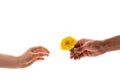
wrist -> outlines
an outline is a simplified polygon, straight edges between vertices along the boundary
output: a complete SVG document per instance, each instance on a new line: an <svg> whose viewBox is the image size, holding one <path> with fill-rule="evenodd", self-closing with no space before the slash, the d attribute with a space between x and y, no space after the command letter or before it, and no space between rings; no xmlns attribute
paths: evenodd
<svg viewBox="0 0 120 80"><path fill-rule="evenodd" d="M107 52L115 50L113 49L113 45L111 44L114 44L106 40L103 40L102 43L102 51Z"/></svg>
<svg viewBox="0 0 120 80"><path fill-rule="evenodd" d="M100 41L100 52L104 53L107 52L106 46L104 40L100 40L99 43Z"/></svg>
<svg viewBox="0 0 120 80"><path fill-rule="evenodd" d="M24 67L25 62L24 57L23 55L19 56L18 57L18 64L19 68L24 68L25 66Z"/></svg>

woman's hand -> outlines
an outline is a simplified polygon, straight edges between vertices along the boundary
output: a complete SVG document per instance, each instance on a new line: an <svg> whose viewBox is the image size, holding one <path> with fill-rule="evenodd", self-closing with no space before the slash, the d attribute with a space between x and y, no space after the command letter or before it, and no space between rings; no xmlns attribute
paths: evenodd
<svg viewBox="0 0 120 80"><path fill-rule="evenodd" d="M87 39L80 39L82 40L78 40L73 50L70 50L70 58L78 59L86 56L97 56L102 54L106 52L103 51L103 48L102 41Z"/></svg>
<svg viewBox="0 0 120 80"><path fill-rule="evenodd" d="M49 56L50 51L49 53L48 49L45 49L47 48L40 46L36 46L38 47L33 47L27 50L24 54L19 57L19 62L21 67L25 67L29 66L33 63L38 60L44 60L44 56Z"/></svg>

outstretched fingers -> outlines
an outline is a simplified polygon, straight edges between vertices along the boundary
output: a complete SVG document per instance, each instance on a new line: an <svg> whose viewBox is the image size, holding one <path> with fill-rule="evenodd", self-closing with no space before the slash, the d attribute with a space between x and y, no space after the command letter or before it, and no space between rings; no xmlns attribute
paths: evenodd
<svg viewBox="0 0 120 80"><path fill-rule="evenodd" d="M39 52L43 52L50 53L48 49L44 47L40 46L36 46L38 47L34 47L30 50L33 50L31 51L35 53Z"/></svg>

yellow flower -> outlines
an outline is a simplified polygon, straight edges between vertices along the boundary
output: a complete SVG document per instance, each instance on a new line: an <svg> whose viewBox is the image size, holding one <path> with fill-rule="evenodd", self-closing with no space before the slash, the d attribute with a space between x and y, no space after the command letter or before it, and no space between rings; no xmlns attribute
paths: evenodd
<svg viewBox="0 0 120 80"><path fill-rule="evenodd" d="M73 47L74 49L74 47L76 43L76 39L70 36L66 36L68 37L63 38L63 41L62 39L60 46L61 44L61 49L64 50L71 50Z"/></svg>

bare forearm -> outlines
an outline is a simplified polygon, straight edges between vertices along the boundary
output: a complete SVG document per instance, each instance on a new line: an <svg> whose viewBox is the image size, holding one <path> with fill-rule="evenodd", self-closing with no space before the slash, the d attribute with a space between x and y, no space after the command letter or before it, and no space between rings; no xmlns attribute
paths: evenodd
<svg viewBox="0 0 120 80"><path fill-rule="evenodd" d="M20 68L19 59L20 58L16 56L12 56L4 54L0 54L0 67L3 68Z"/></svg>
<svg viewBox="0 0 120 80"><path fill-rule="evenodd" d="M106 52L118 50L120 50L120 35L116 36L108 39L105 39L103 42L103 50Z"/></svg>

